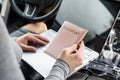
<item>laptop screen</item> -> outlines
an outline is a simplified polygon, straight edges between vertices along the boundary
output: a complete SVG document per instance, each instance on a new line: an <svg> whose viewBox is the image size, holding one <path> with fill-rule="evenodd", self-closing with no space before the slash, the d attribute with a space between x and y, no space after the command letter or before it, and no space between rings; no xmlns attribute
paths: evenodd
<svg viewBox="0 0 120 80"><path fill-rule="evenodd" d="M57 14L56 20L61 26L65 20L66 20L77 25L82 27L88 30L88 32L85 38L84 37L84 41L87 47L93 48L94 50L100 53L106 40L113 24L114 23L119 11L120 7L120 3L113 0L75 0L77 1L71 0L63 0L63 1L61 5L60 10L58 12L58 16ZM97 45L95 44L96 42L97 44ZM97 48L98 46L99 50ZM90 46L93 45L95 46Z"/></svg>

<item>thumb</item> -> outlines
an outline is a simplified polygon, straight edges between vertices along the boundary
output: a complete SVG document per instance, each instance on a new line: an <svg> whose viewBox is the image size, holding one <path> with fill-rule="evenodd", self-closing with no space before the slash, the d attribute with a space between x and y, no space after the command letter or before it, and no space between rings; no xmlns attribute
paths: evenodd
<svg viewBox="0 0 120 80"><path fill-rule="evenodd" d="M77 48L77 44L73 44L73 45L67 48L67 51L71 52L70 53L74 52Z"/></svg>
<svg viewBox="0 0 120 80"><path fill-rule="evenodd" d="M82 51L80 52L84 51L84 46L85 48L83 40L79 45L79 47L78 51Z"/></svg>
<svg viewBox="0 0 120 80"><path fill-rule="evenodd" d="M22 47L24 51L26 51L35 52L36 50L36 48L32 46L24 45L22 46L24 47Z"/></svg>

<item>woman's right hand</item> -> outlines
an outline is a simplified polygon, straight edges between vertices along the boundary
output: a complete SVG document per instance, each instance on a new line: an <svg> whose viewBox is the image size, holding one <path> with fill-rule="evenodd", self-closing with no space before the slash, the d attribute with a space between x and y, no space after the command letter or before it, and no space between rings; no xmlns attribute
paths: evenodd
<svg viewBox="0 0 120 80"><path fill-rule="evenodd" d="M75 44L69 47L63 49L59 57L61 59L68 63L68 64L70 67L71 71L75 69L73 68L75 68L82 64L83 62L83 56L84 46L84 42L82 41L79 45Z"/></svg>

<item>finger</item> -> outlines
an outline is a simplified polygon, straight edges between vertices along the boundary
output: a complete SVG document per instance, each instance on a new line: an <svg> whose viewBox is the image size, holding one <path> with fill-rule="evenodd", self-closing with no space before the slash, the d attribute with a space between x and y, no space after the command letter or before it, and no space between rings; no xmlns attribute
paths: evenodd
<svg viewBox="0 0 120 80"><path fill-rule="evenodd" d="M75 44L65 49L71 53L75 52L75 51L77 48L77 44Z"/></svg>
<svg viewBox="0 0 120 80"><path fill-rule="evenodd" d="M79 44L77 45L79 45L78 52L83 53L84 49L84 42L83 41Z"/></svg>
<svg viewBox="0 0 120 80"><path fill-rule="evenodd" d="M34 35L35 37L48 43L50 41L48 39L42 36L35 34Z"/></svg>
<svg viewBox="0 0 120 80"><path fill-rule="evenodd" d="M36 48L32 46L24 45L22 45L23 50L26 51L35 52L36 50Z"/></svg>
<svg viewBox="0 0 120 80"><path fill-rule="evenodd" d="M48 43L44 41L37 38L36 37L31 35L30 37L29 35L29 40L35 42L33 43L37 43L41 45L46 45Z"/></svg>

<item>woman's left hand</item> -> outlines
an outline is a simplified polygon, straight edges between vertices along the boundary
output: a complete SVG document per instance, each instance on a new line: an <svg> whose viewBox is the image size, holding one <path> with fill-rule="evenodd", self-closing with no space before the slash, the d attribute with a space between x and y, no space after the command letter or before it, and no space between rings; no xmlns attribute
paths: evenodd
<svg viewBox="0 0 120 80"><path fill-rule="evenodd" d="M24 51L36 52L34 51L36 51L36 47L32 45L29 45L30 42L30 44L33 43L38 44L42 46L47 44L49 41L48 39L39 35L30 33L28 33L24 35L17 38L16 41Z"/></svg>

